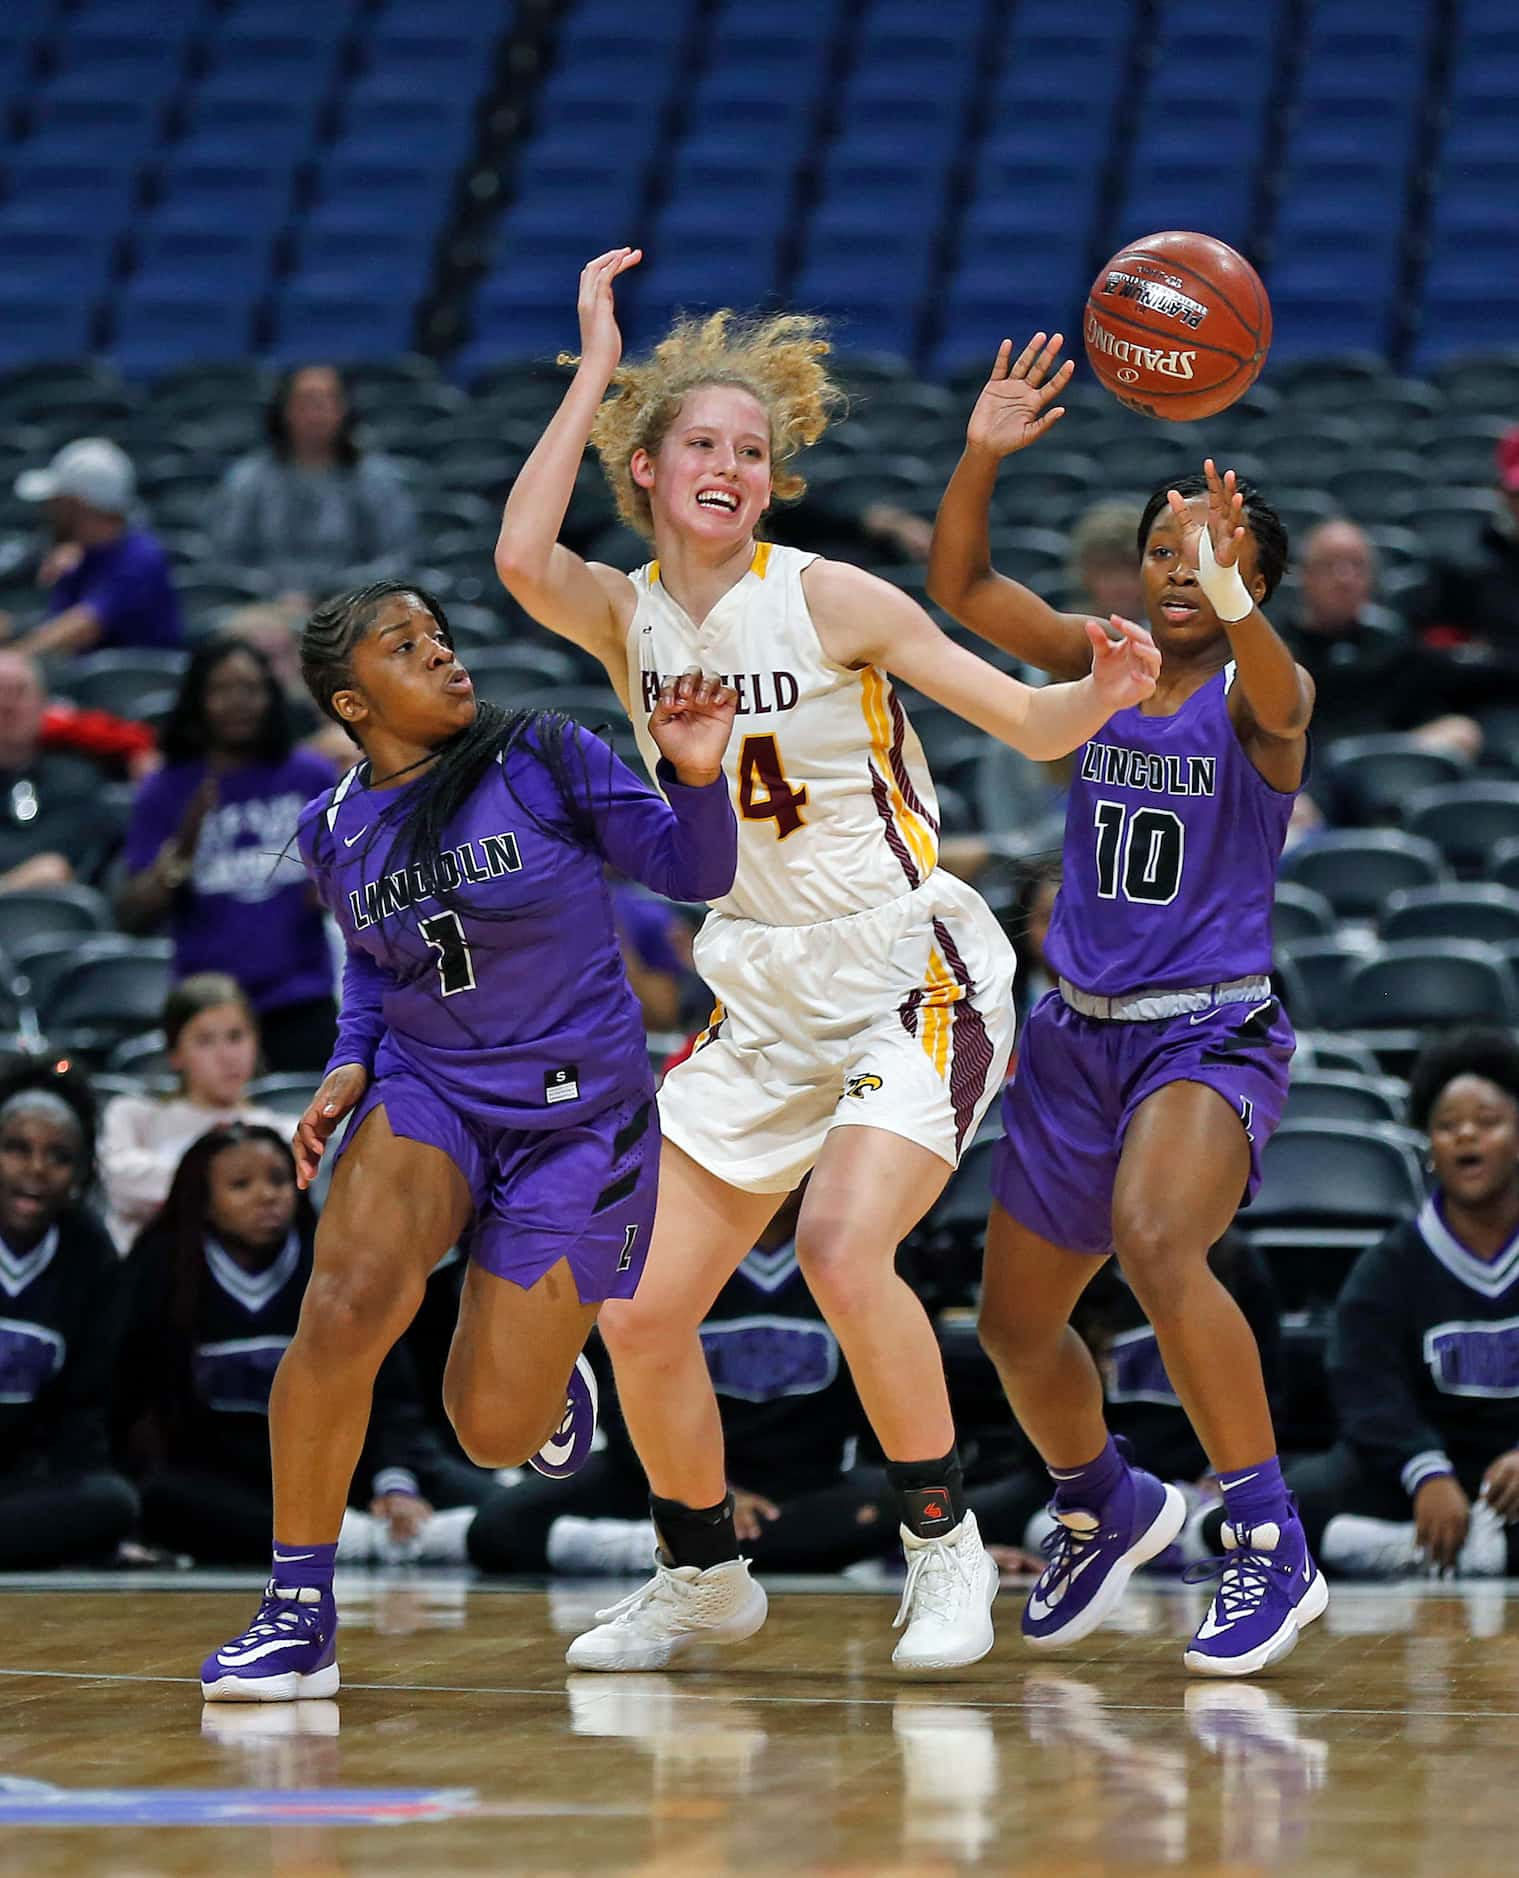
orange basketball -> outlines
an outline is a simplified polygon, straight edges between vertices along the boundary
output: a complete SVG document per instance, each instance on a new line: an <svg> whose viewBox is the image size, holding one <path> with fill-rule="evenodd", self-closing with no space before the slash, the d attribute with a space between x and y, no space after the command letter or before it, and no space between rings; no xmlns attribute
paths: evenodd
<svg viewBox="0 0 1519 1878"><path fill-rule="evenodd" d="M1084 317L1085 352L1098 378L1126 407L1147 415L1179 422L1206 417L1227 408L1254 383L1262 368L1273 335L1270 303L1258 274L1240 254L1219 239L1195 232L1169 231L1153 234L1120 250L1098 274L1089 294Z"/></svg>

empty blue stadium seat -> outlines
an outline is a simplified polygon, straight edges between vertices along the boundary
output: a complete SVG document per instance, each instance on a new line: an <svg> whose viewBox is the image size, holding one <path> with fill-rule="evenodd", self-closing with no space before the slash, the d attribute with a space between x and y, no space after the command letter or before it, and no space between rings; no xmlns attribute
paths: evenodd
<svg viewBox="0 0 1519 1878"><path fill-rule="evenodd" d="M34 155L30 143L5 153L3 175L8 199L61 224L84 213L106 227L124 220L137 188L133 169L101 158Z"/></svg>
<svg viewBox="0 0 1519 1878"><path fill-rule="evenodd" d="M356 273L311 273L292 283L281 297L276 314L276 336L269 355L277 361L293 363L314 357L327 357L339 362L382 357L412 349L414 297L397 290L393 281L389 293L381 287L386 275L382 267L368 283Z"/></svg>
<svg viewBox="0 0 1519 1878"><path fill-rule="evenodd" d="M35 292L26 282L10 283L0 301L0 370L34 361L82 354L90 349L91 304L75 290L61 295Z"/></svg>
<svg viewBox="0 0 1519 1878"><path fill-rule="evenodd" d="M209 290L226 292L229 298L250 298L262 289L269 278L274 231L250 226L236 218L222 218L215 223L185 226L156 220L141 234L136 245L136 281L155 291L201 283Z"/></svg>
<svg viewBox="0 0 1519 1878"><path fill-rule="evenodd" d="M105 285L117 243L114 229L98 227L88 219L76 224L59 225L50 214L39 214L22 204L0 210L0 278L5 284L1 297L10 292L14 283L23 283L40 294L74 291L89 298L99 294Z"/></svg>
<svg viewBox="0 0 1519 1878"><path fill-rule="evenodd" d="M118 366L131 377L152 377L186 362L238 357L246 353L251 341L251 302L234 302L213 284L209 286L158 289L146 284L129 283L118 305L115 333L109 351Z"/></svg>
<svg viewBox="0 0 1519 1878"><path fill-rule="evenodd" d="M31 102L33 129L26 147L33 157L108 158L119 164L136 164L155 145L161 133L162 109L158 97L87 99L64 97L54 87Z"/></svg>

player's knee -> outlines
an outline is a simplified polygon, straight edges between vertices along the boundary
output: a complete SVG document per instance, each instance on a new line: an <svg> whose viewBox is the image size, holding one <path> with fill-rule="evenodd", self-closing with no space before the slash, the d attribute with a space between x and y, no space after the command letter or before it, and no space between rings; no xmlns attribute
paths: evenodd
<svg viewBox="0 0 1519 1878"><path fill-rule="evenodd" d="M1138 1213L1114 1218L1114 1237L1119 1263L1128 1283L1151 1321L1179 1310L1196 1262L1189 1247L1177 1234L1174 1224L1154 1214Z"/></svg>
<svg viewBox="0 0 1519 1878"><path fill-rule="evenodd" d="M460 1444L468 1458L477 1466L495 1469L522 1466L552 1436L564 1411L562 1396L546 1406L521 1405L489 1399L483 1391L453 1390L445 1387L445 1408Z"/></svg>
<svg viewBox="0 0 1519 1878"><path fill-rule="evenodd" d="M832 1322L843 1321L869 1307L879 1295L883 1275L873 1249L843 1227L814 1227L799 1233L796 1247L798 1262L816 1304L826 1319Z"/></svg>
<svg viewBox="0 0 1519 1878"><path fill-rule="evenodd" d="M303 1298L298 1335L308 1354L320 1361L346 1362L371 1355L377 1365L414 1312L417 1299L405 1299L395 1273L375 1258L342 1263L313 1274Z"/></svg>
<svg viewBox="0 0 1519 1878"><path fill-rule="evenodd" d="M598 1330L615 1366L674 1364L677 1360L682 1342L696 1333L696 1326L635 1298L606 1300L597 1319Z"/></svg>
<svg viewBox="0 0 1519 1878"><path fill-rule="evenodd" d="M984 1298L977 1320L978 1337L983 1351L999 1371L1016 1368L1031 1355L1040 1344L1048 1340L1041 1327L1025 1316L1014 1315L988 1308Z"/></svg>

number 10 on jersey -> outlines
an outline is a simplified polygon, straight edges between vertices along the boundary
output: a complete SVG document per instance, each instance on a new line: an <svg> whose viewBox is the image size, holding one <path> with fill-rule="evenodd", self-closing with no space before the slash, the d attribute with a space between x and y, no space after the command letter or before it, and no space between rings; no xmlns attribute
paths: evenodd
<svg viewBox="0 0 1519 1878"><path fill-rule="evenodd" d="M1132 903L1163 905L1174 901L1179 890L1185 847L1185 826L1174 812L1146 806L1131 811L1120 802L1098 801L1095 811L1098 896L1108 900L1121 895Z"/></svg>

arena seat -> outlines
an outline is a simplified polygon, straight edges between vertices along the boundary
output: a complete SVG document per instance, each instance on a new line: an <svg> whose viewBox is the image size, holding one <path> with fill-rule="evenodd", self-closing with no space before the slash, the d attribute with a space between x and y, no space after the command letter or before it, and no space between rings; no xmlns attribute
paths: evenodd
<svg viewBox="0 0 1519 1878"><path fill-rule="evenodd" d="M1363 1033L1381 1029L1431 1028L1466 1023L1519 1023L1519 990L1506 959L1493 947L1475 941L1444 939L1403 941L1384 945L1349 969L1345 983L1343 1028Z"/></svg>
<svg viewBox="0 0 1519 1878"><path fill-rule="evenodd" d="M1347 1071L1309 1070L1293 1076L1283 1118L1298 1124L1326 1120L1350 1123L1402 1123L1405 1105L1402 1085L1389 1079L1359 1075Z"/></svg>
<svg viewBox="0 0 1519 1878"><path fill-rule="evenodd" d="M1351 831L1327 830L1290 851L1284 858L1280 877L1323 893L1340 918L1374 919L1389 896L1400 889L1439 884L1451 876L1434 842L1395 831Z"/></svg>
<svg viewBox="0 0 1519 1878"><path fill-rule="evenodd" d="M1277 887L1273 906L1272 923L1273 941L1277 948L1331 936L1335 929L1334 909L1326 896L1293 882L1282 882Z"/></svg>
<svg viewBox="0 0 1519 1878"><path fill-rule="evenodd" d="M1485 883L1468 883L1402 891L1391 896L1383 908L1379 933L1385 942L1440 939L1465 939L1497 945L1519 944L1519 893L1511 888Z"/></svg>

